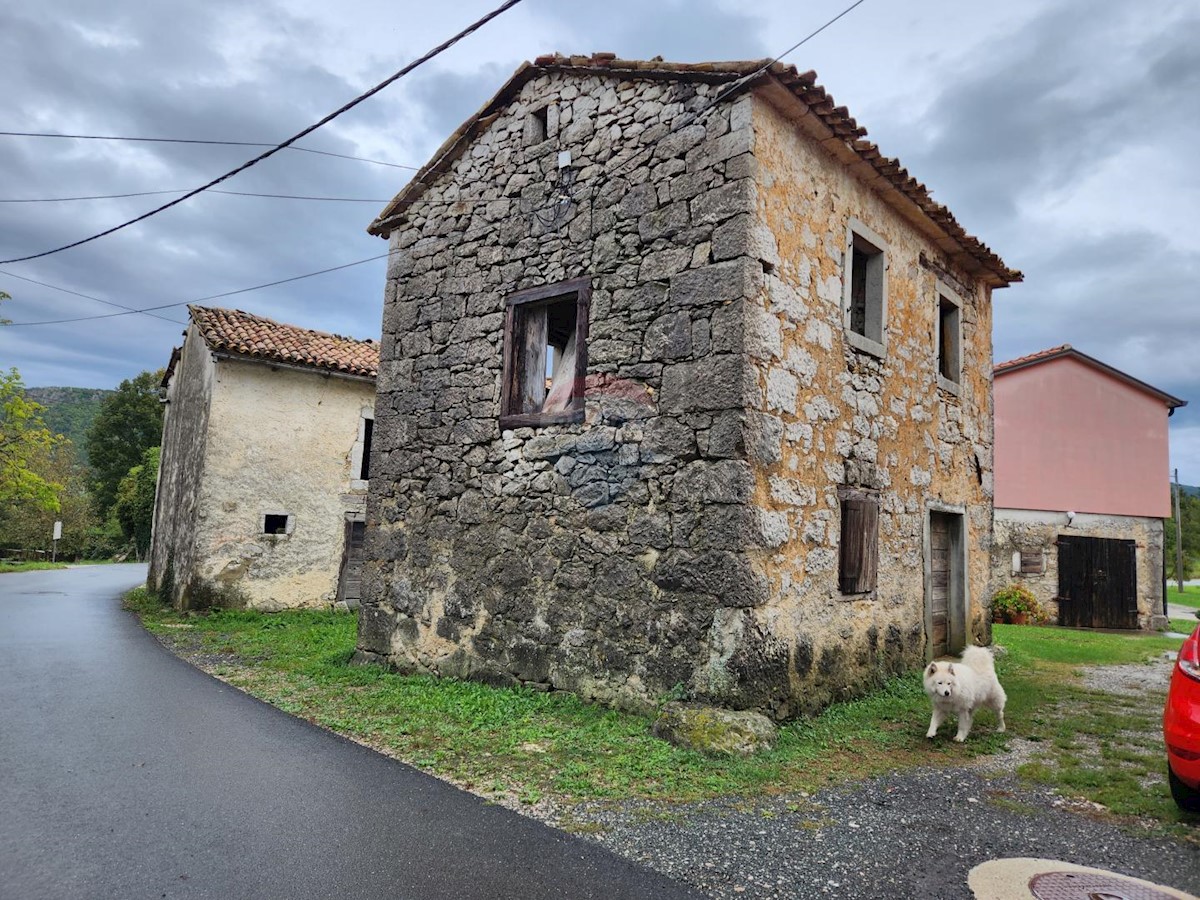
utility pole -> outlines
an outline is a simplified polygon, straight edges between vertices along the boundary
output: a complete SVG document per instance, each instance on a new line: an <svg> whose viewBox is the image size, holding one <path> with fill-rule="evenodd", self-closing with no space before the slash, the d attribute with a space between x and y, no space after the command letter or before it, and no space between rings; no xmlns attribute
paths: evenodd
<svg viewBox="0 0 1200 900"><path fill-rule="evenodd" d="M1174 482L1173 486L1175 527L1176 533L1176 579L1179 592L1183 593L1183 559L1179 477L1177 467L1174 471Z"/></svg>

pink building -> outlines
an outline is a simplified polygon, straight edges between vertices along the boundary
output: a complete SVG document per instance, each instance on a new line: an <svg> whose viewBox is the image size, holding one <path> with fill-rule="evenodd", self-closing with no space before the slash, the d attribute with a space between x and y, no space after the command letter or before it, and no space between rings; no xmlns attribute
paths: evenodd
<svg viewBox="0 0 1200 900"><path fill-rule="evenodd" d="M1163 518L1170 516L1167 419L1183 401L1065 345L997 365L994 374L995 446L995 529L993 553L994 588L1018 581L1034 592L1060 624L1087 627L1152 627L1152 617L1162 613Z"/></svg>

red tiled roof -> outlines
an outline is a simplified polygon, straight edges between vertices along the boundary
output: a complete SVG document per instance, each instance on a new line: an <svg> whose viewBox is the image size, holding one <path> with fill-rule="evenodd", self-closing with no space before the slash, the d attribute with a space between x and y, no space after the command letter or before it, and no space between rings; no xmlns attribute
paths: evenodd
<svg viewBox="0 0 1200 900"><path fill-rule="evenodd" d="M211 350L249 358L363 377L375 378L380 358L378 344L370 340L361 340L276 322L270 319L242 311L191 305L188 312Z"/></svg>
<svg viewBox="0 0 1200 900"><path fill-rule="evenodd" d="M1175 397L1101 361L1077 350L1068 343L1023 356L994 366L994 376L1002 376L1014 371L1063 357L1069 357L1118 379L1162 401L1172 411L1176 408L1186 406L1187 401Z"/></svg>
<svg viewBox="0 0 1200 900"><path fill-rule="evenodd" d="M529 80L543 73L555 71L582 74L608 73L617 77L719 83L748 79L727 95L769 84L787 91L802 103L800 125L859 177L878 188L882 197L907 217L922 220L939 234L939 248L996 287L1023 280L1021 272L1011 269L983 243L966 232L946 207L933 200L927 187L909 175L897 160L883 156L875 144L865 139L867 131L817 83L815 71L801 73L793 66L767 60L693 63L617 59L612 53L597 53L590 56L545 55L521 65L496 95L453 133L367 229L369 233L385 236L396 226L405 209L418 199L434 176L446 171Z"/></svg>
<svg viewBox="0 0 1200 900"><path fill-rule="evenodd" d="M1059 346L1016 358L1007 362L996 364L994 368L996 374L1013 367L1018 367L1065 354L1073 349L1070 344L1064 344Z"/></svg>

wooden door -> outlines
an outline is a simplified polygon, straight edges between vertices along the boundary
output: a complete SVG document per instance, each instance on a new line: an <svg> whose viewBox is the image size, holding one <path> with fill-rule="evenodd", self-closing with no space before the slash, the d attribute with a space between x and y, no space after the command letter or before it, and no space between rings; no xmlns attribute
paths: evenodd
<svg viewBox="0 0 1200 900"><path fill-rule="evenodd" d="M344 554L339 582L338 599L344 601L357 601L361 599L361 590L363 555L365 536L365 521L347 521Z"/></svg>
<svg viewBox="0 0 1200 900"><path fill-rule="evenodd" d="M933 657L947 655L950 651L950 634L949 621L951 594L951 525L949 515L932 511L930 515L930 585L929 589L930 651Z"/></svg>
<svg viewBox="0 0 1200 900"><path fill-rule="evenodd" d="M1059 624L1072 627L1132 629L1137 627L1136 547L1135 541L1060 535L1058 539L1058 580Z"/></svg>

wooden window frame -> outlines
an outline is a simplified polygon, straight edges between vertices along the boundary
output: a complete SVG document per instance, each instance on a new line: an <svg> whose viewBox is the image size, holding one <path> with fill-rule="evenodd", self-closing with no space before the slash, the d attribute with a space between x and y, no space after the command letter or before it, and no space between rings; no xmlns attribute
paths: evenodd
<svg viewBox="0 0 1200 900"><path fill-rule="evenodd" d="M960 394L963 368L962 313L963 303L962 298L939 280L936 287L937 302L934 351L936 380L939 387L957 396ZM944 346L945 336L943 332L944 317L943 310L947 305L954 308L950 316L954 330L949 349ZM943 351L948 349L948 364L953 373L953 377L946 377L941 370L941 366L944 356Z"/></svg>
<svg viewBox="0 0 1200 900"><path fill-rule="evenodd" d="M553 284L522 290L509 295L505 301L501 398L499 425L502 430L582 422L584 418L584 390L587 368L587 341L592 280L587 276ZM522 314L538 306L546 306L573 296L575 301L575 325L576 359L572 397L568 410L552 413L518 411L514 409L520 395L519 339L522 333Z"/></svg>
<svg viewBox="0 0 1200 900"><path fill-rule="evenodd" d="M861 595L873 593L877 589L879 548L879 497L877 493L863 489L841 487L838 491L841 520L839 544L838 580L839 592L845 595ZM862 522L863 540L856 543L848 532L857 522ZM856 545L861 552L855 552Z"/></svg>
<svg viewBox="0 0 1200 900"><path fill-rule="evenodd" d="M886 357L888 326L888 290L887 275L890 252L885 241L862 222L852 218L847 225L843 279L843 321L846 340L854 348L881 358ZM854 257L856 249L868 255L865 277L869 280L865 287L867 294L864 312L864 332L858 332L852 327L853 315L853 287L855 275ZM873 302L872 297L877 293L879 302Z"/></svg>

